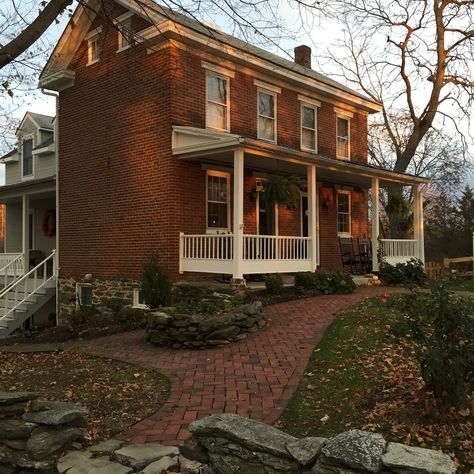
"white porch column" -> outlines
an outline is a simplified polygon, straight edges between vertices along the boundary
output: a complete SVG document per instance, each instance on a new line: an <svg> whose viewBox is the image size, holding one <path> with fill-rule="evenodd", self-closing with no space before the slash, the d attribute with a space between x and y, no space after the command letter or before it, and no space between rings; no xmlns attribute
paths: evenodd
<svg viewBox="0 0 474 474"><path fill-rule="evenodd" d="M244 151L239 149L234 151L233 190L233 277L232 279L234 283L245 283L243 280L242 264L243 256L243 209L244 187Z"/></svg>
<svg viewBox="0 0 474 474"><path fill-rule="evenodd" d="M309 165L307 168L308 200L308 237L310 238L309 243L309 255L311 259L311 269L316 270L319 263L318 252L318 235L317 198L316 169L316 165Z"/></svg>
<svg viewBox="0 0 474 474"><path fill-rule="evenodd" d="M421 185L415 185L412 187L413 193L413 199L414 229L414 239L417 241L416 246L417 252L417 256L424 264L424 230L423 207L423 194L421 189Z"/></svg>
<svg viewBox="0 0 474 474"><path fill-rule="evenodd" d="M22 215L23 219L22 232L22 249L24 261L24 272L27 273L29 269L29 196L25 194L22 197Z"/></svg>
<svg viewBox="0 0 474 474"><path fill-rule="evenodd" d="M379 178L372 178L372 185L371 189L372 193L371 211L372 215L371 217L372 231L372 267L373 271L379 271L379 262L378 258L379 246L379 217L380 213L379 190Z"/></svg>

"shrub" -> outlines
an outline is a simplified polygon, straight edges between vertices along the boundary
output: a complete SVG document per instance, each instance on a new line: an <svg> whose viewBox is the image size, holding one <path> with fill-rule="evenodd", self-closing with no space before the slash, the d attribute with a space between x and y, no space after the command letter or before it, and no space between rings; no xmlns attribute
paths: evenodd
<svg viewBox="0 0 474 474"><path fill-rule="evenodd" d="M346 272L342 270L333 270L329 271L305 272L296 273L295 277L295 287L302 287L306 290L316 290L324 294L343 294L350 293L355 289L355 285L350 275Z"/></svg>
<svg viewBox="0 0 474 474"><path fill-rule="evenodd" d="M69 317L69 321L72 327L84 325L93 326L91 327L97 326L101 324L101 315L99 311L96 307L92 306L82 306L73 312Z"/></svg>
<svg viewBox="0 0 474 474"><path fill-rule="evenodd" d="M405 263L397 263L396 265L392 265L382 260L380 267L380 277L385 283L390 284L415 285L420 286L426 282L426 276L422 262L418 259L411 259Z"/></svg>
<svg viewBox="0 0 474 474"><path fill-rule="evenodd" d="M268 293L273 294L278 294L283 288L283 279L281 275L279 274L274 274L272 275L268 275L265 279L265 286Z"/></svg>
<svg viewBox="0 0 474 474"><path fill-rule="evenodd" d="M146 321L145 312L143 309L128 307L124 307L116 314L115 318L116 322L121 323L128 323L135 327L143 327Z"/></svg>
<svg viewBox="0 0 474 474"><path fill-rule="evenodd" d="M403 330L410 335L417 346L417 355L420 365L423 379L426 386L442 404L450 406L463 406L467 404L470 395L474 389L474 320L470 313L474 310L473 305L462 299L453 297L440 285L436 285L429 296L415 292L399 299L399 308L407 313L407 323Z"/></svg>
<svg viewBox="0 0 474 474"><path fill-rule="evenodd" d="M121 298L102 298L101 303L101 305L106 307L112 311L115 314L119 313L122 309L126 306L127 302L125 299Z"/></svg>
<svg viewBox="0 0 474 474"><path fill-rule="evenodd" d="M141 291L146 302L150 308L156 308L160 306L165 306L169 304L171 300L172 283L168 272L166 268L161 265L160 266L158 253L154 253L151 258L145 263L141 279Z"/></svg>

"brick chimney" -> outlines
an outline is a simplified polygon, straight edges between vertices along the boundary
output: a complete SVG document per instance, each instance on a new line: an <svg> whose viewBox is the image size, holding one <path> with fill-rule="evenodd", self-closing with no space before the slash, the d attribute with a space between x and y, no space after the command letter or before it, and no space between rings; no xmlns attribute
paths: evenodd
<svg viewBox="0 0 474 474"><path fill-rule="evenodd" d="M294 62L305 67L311 69L311 49L309 46L305 45L301 45L294 48Z"/></svg>

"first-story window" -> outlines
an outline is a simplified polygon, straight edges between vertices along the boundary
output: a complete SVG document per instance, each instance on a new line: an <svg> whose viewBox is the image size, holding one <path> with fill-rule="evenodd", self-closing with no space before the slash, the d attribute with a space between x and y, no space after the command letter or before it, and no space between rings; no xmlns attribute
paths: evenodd
<svg viewBox="0 0 474 474"><path fill-rule="evenodd" d="M32 152L33 148L33 143L32 139L28 139L23 141L22 148L22 175L24 178L33 176L33 156Z"/></svg>
<svg viewBox="0 0 474 474"><path fill-rule="evenodd" d="M337 228L338 234L343 235L351 235L351 196L349 191L337 191Z"/></svg>
<svg viewBox="0 0 474 474"><path fill-rule="evenodd" d="M213 230L229 230L229 176L227 173L208 171L207 176L207 228Z"/></svg>
<svg viewBox="0 0 474 474"><path fill-rule="evenodd" d="M301 105L301 148L307 150L316 151L317 142L316 137L317 130L316 129L316 108L305 105Z"/></svg>
<svg viewBox="0 0 474 474"><path fill-rule="evenodd" d="M258 92L258 115L257 138L276 142L276 94L260 90Z"/></svg>
<svg viewBox="0 0 474 474"><path fill-rule="evenodd" d="M338 116L336 119L336 133L337 137L336 150L336 154L337 158L350 159L350 130L349 126L350 122L348 118Z"/></svg>
<svg viewBox="0 0 474 474"><path fill-rule="evenodd" d="M208 70L207 75L206 95L207 93L206 120L206 126L213 129L225 131L229 131L229 109L230 105L229 88L229 80L228 78Z"/></svg>
<svg viewBox="0 0 474 474"><path fill-rule="evenodd" d="M34 248L34 211L30 209L28 219L29 219L28 224L29 225L28 229L29 233L28 237L29 245L29 250L33 250Z"/></svg>
<svg viewBox="0 0 474 474"><path fill-rule="evenodd" d="M76 285L77 307L84 306L92 306L93 302L93 293L92 284L86 283L79 283Z"/></svg>
<svg viewBox="0 0 474 474"><path fill-rule="evenodd" d="M138 308L147 309L148 307L142 293L139 288L135 288L133 291L133 306L134 308Z"/></svg>

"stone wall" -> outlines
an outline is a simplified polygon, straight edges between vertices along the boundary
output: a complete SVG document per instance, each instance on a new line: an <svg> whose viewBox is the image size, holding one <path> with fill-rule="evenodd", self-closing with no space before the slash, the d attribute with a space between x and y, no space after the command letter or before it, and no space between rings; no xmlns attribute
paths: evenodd
<svg viewBox="0 0 474 474"><path fill-rule="evenodd" d="M56 472L56 461L75 441L90 441L89 434L85 428L87 411L81 407L70 403L43 401L38 400L36 394L27 392L0 392L0 473L7 474L34 472Z"/></svg>
<svg viewBox="0 0 474 474"><path fill-rule="evenodd" d="M380 434L357 430L348 431L331 438L321 438L313 437L298 439L267 425L231 414L211 416L191 423L188 428L194 435L184 441L180 448L181 454L189 459L202 463L202 472L217 474L249 473L256 474L360 474L364 473L421 474L455 474L456 468L450 457L440 452L386 441Z"/></svg>
<svg viewBox="0 0 474 474"><path fill-rule="evenodd" d="M58 279L58 300L59 312L58 319L59 325L68 325L70 314L75 311L76 307L75 299L76 297L76 287L77 283L90 283L92 287L92 292L93 304L98 310L105 309L104 301L111 298L123 300L124 305L133 305L133 290L139 287L139 283L137 280L125 279L98 279L94 278L90 281L87 281L83 278L71 276L63 276Z"/></svg>
<svg viewBox="0 0 474 474"><path fill-rule="evenodd" d="M177 312L172 308L148 313L147 330L147 340L154 344L176 348L186 347L191 348L197 348L217 346L244 339L250 333L257 331L266 325L261 302L241 305L224 314L209 315L201 314L193 314Z"/></svg>

